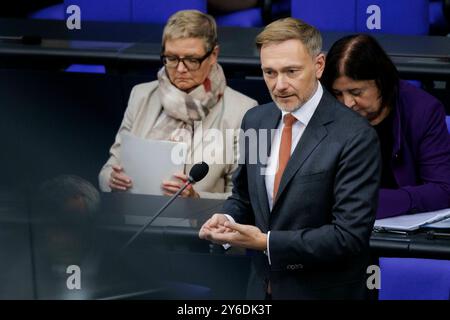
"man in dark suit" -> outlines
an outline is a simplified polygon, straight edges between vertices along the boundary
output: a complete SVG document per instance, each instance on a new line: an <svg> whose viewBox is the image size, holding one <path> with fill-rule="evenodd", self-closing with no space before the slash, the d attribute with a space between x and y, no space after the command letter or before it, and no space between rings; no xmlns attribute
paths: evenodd
<svg viewBox="0 0 450 320"><path fill-rule="evenodd" d="M256 250L248 287L248 297L254 299L272 298L277 299L331 299L364 298L366 284L370 234L374 223L380 176L380 159L377 135L366 120L341 104L323 89L319 81L324 68L325 58L321 51L321 36L317 29L296 19L286 18L270 23L255 39L260 52L263 75L274 102L248 110L242 122L243 133L258 130L257 141L240 140L245 146L241 154L244 158L234 176L233 193L223 206L222 213L215 214L203 225L199 233L200 238L219 243ZM265 130L276 129L273 137L267 136L267 162L262 149Z"/></svg>

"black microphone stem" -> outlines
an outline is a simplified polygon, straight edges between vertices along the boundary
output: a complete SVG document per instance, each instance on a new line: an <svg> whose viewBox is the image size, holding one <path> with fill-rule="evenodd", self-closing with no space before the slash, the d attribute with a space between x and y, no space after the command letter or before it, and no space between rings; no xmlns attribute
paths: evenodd
<svg viewBox="0 0 450 320"><path fill-rule="evenodd" d="M189 185L193 182L189 179L182 188L177 191L161 209L144 225L141 228L138 232L133 235L130 239L120 250L120 252L121 252L127 248L146 228L166 209Z"/></svg>

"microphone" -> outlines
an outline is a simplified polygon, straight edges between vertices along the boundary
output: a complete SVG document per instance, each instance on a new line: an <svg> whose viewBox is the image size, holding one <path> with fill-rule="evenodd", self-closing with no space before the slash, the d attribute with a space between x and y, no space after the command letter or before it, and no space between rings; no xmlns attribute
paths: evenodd
<svg viewBox="0 0 450 320"><path fill-rule="evenodd" d="M122 247L120 251L123 252L144 230L164 211L189 185L194 184L199 181L203 179L207 174L209 170L209 166L205 162L201 162L194 165L190 170L188 179L184 186L177 191L159 211L130 238L126 244Z"/></svg>
<svg viewBox="0 0 450 320"><path fill-rule="evenodd" d="M189 173L189 176L188 181L190 181L192 183L198 182L204 178L207 174L209 171L209 166L205 162L201 162L194 165L191 169Z"/></svg>

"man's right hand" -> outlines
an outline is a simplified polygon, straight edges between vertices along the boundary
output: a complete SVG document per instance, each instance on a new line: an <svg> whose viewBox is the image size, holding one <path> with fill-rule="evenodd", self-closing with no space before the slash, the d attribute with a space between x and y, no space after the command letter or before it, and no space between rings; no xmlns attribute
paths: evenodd
<svg viewBox="0 0 450 320"><path fill-rule="evenodd" d="M232 231L230 229L225 227L224 224L229 221L227 217L223 214L216 213L208 220L204 223L199 232L199 238L211 241L213 241L212 236L216 233L223 233ZM218 244L222 244L224 243L220 243Z"/></svg>
<svg viewBox="0 0 450 320"><path fill-rule="evenodd" d="M110 187L112 191L125 191L130 188L132 187L132 183L131 178L126 175L123 173L123 169L122 167L117 165L113 165L112 167L113 171L111 173L109 183L109 187Z"/></svg>

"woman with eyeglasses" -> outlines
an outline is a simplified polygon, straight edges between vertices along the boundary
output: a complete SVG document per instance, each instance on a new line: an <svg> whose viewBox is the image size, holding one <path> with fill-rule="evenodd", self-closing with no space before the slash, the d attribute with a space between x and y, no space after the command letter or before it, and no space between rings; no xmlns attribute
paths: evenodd
<svg viewBox="0 0 450 320"><path fill-rule="evenodd" d="M369 35L359 34L344 37L333 44L327 54L325 67L321 82L338 100L367 119L376 130L380 141L382 161L381 185L377 215L377 219L407 214L438 210L450 207L450 136L447 131L444 107L441 102L426 92L399 78L395 65L375 39Z"/></svg>
<svg viewBox="0 0 450 320"><path fill-rule="evenodd" d="M211 16L195 10L185 10L176 13L170 17L163 31L161 60L164 66L159 70L156 81L136 85L131 92L127 109L115 141L110 150L110 158L99 173L99 184L102 191L125 191L133 187L133 182L121 165L120 153L122 133L129 133L145 139L187 142L187 151L188 159L195 160L187 162L184 173L174 173L172 180L160 182L163 194L172 195L176 193L188 178L185 173L191 169L199 152L201 160L209 163L209 173L203 180L185 189L180 196L184 197L225 199L231 192L232 184L231 177L237 166L237 130L246 111L252 107L258 105L256 101L228 87L222 68L217 62L219 50L217 42L217 29L215 21ZM214 142L210 135L219 134L224 140L230 133L231 129L234 134L230 145L230 139ZM204 153L210 152L213 147L213 159L209 159Z"/></svg>

